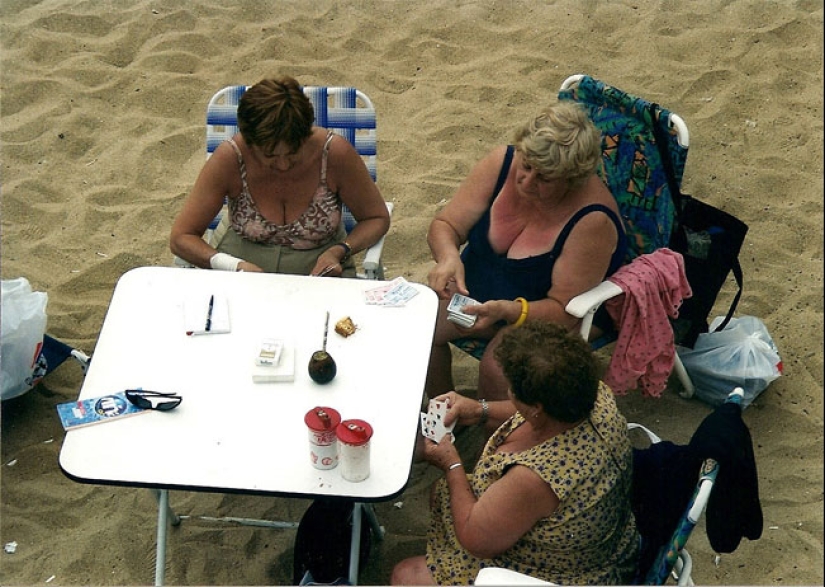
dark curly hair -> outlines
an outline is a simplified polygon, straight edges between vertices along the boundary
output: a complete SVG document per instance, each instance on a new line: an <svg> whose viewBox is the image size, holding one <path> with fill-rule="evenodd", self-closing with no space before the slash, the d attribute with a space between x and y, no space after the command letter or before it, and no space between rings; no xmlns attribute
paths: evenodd
<svg viewBox="0 0 825 587"><path fill-rule="evenodd" d="M304 141L311 136L314 117L314 110L311 102L305 94L297 80L288 76L278 78L264 79L246 90L240 99L237 112L238 127L241 134L248 145L257 145L270 154L280 142L286 143L292 152L296 152Z"/></svg>
<svg viewBox="0 0 825 587"><path fill-rule="evenodd" d="M530 405L541 404L544 412L558 421L569 423L578 422L589 415L595 403L599 382L597 364L589 345L578 335L570 333L560 326L546 321L531 321L506 333L494 353L510 385L513 396L521 402Z"/></svg>

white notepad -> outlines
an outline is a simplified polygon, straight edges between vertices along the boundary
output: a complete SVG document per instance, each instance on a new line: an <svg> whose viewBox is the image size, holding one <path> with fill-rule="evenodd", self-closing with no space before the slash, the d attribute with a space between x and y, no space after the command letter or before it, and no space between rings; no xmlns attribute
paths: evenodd
<svg viewBox="0 0 825 587"><path fill-rule="evenodd" d="M282 349L280 359L277 365L267 366L256 365L253 360L252 369L252 378L254 383L292 382L295 378L295 351L293 346L289 344L285 344Z"/></svg>
<svg viewBox="0 0 825 587"><path fill-rule="evenodd" d="M184 300L184 330L187 335L199 335L229 333L231 329L228 300L225 296L218 294L213 295L205 293L191 296ZM210 298L212 302L212 309L210 314Z"/></svg>

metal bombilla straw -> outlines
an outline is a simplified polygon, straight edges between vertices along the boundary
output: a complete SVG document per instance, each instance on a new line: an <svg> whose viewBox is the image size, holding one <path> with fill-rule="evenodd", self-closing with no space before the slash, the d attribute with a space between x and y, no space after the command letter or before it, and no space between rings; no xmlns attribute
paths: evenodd
<svg viewBox="0 0 825 587"><path fill-rule="evenodd" d="M329 319L330 315L328 310L326 313L326 318L324 331L323 340L322 351L326 352L326 351L328 332Z"/></svg>

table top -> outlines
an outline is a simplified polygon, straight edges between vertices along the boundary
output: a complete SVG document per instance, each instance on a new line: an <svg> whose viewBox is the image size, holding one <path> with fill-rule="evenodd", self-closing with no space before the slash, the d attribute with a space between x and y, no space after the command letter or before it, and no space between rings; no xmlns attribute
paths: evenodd
<svg viewBox="0 0 825 587"><path fill-rule="evenodd" d="M311 496L341 496L367 501L390 499L402 492L409 478L413 451L419 431L419 416L438 304L436 295L427 286L411 284L419 293L400 308L365 304L364 291L388 283L377 281L155 267L130 270L117 282L79 399L99 397L130 388L179 393L184 398L180 406L169 412L157 411L68 431L60 453L60 466L68 477L81 482L175 489ZM359 483L342 479L339 466L330 470L316 470L310 462L308 432L303 415L316 406L333 407L346 419L364 419L374 428L370 446L371 475ZM184 300L213 294L228 299L231 328L230 333L186 336L183 315ZM282 339L295 350L296 369L294 382L254 383L251 377L262 338ZM311 381L306 367L313 352L321 348L327 310L331 313L327 349L339 368L335 378L324 386ZM359 330L346 338L334 332L334 322L349 315Z"/></svg>

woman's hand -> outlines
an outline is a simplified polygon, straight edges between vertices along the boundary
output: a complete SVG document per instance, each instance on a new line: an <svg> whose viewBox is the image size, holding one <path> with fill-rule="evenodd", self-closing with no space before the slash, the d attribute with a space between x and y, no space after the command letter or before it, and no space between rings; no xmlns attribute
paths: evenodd
<svg viewBox="0 0 825 587"><path fill-rule="evenodd" d="M246 261L239 261L237 271L240 272L255 272L264 273L263 269L253 263Z"/></svg>
<svg viewBox="0 0 825 587"><path fill-rule="evenodd" d="M469 330L468 335L472 335L472 331L481 331L494 327L501 321L510 323L515 321L509 319L512 317L513 303L507 300L492 300L478 305L467 305L462 310L464 313L477 316L477 321ZM516 302L516 304L520 309L520 304Z"/></svg>
<svg viewBox="0 0 825 587"><path fill-rule="evenodd" d="M441 441L437 443L429 439L425 439L424 452L424 459L441 470L446 472L449 466L457 462L461 462L461 459L454 445L452 433L447 433L442 437Z"/></svg>
<svg viewBox="0 0 825 587"><path fill-rule="evenodd" d="M454 293L459 293L463 295L469 295L465 282L464 273L464 266L459 257L456 253L455 257L437 263L431 270L428 275L428 286L442 299L450 299Z"/></svg>
<svg viewBox="0 0 825 587"><path fill-rule="evenodd" d="M314 276L340 277L343 272L343 259L346 253L346 248L334 245L330 247L319 256L313 269L309 275Z"/></svg>
<svg viewBox="0 0 825 587"><path fill-rule="evenodd" d="M448 408L444 418L444 425L449 426L454 423L461 426L475 425L481 420L481 407L478 401L459 394L454 391L450 391L433 399L446 402Z"/></svg>

